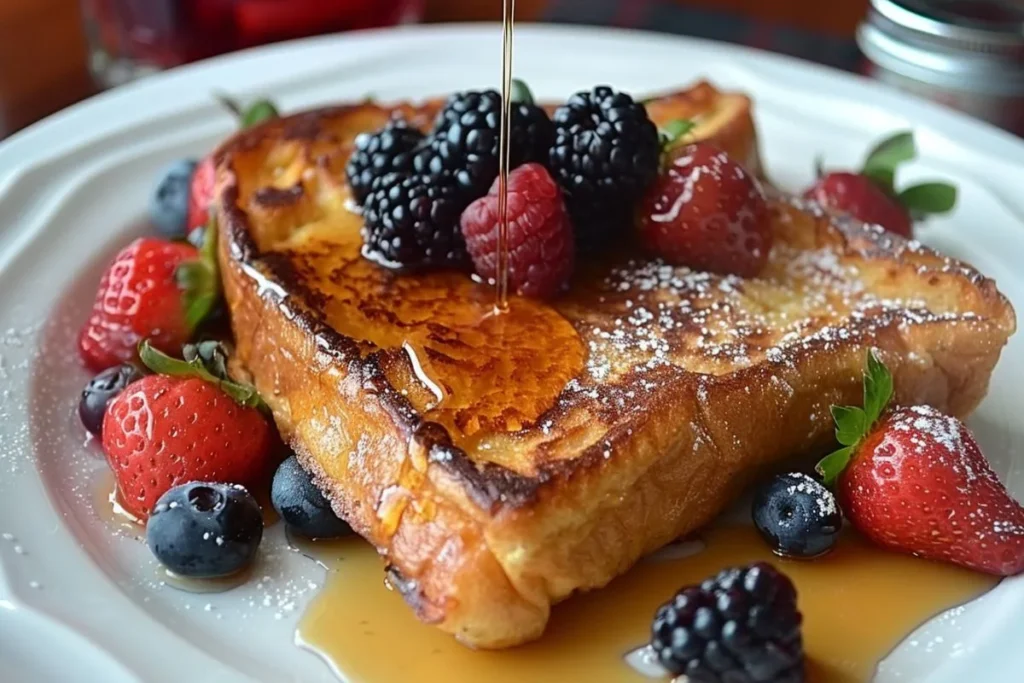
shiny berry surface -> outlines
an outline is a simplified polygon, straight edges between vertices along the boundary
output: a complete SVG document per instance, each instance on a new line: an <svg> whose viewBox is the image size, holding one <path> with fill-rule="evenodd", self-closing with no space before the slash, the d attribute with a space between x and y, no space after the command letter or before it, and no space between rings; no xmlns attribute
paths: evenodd
<svg viewBox="0 0 1024 683"><path fill-rule="evenodd" d="M637 217L641 241L650 252L673 264L716 273L752 277L759 274L767 262L774 236L766 199L756 179L723 151L708 143L697 143L685 146L658 177L640 204Z"/></svg>
<svg viewBox="0 0 1024 683"><path fill-rule="evenodd" d="M831 550L838 538L842 525L842 515L833 493L820 482L807 474L798 472L775 476L759 488L753 501L752 515L755 526L762 537L775 553L785 557L802 558L811 558L819 556Z"/></svg>
<svg viewBox="0 0 1024 683"><path fill-rule="evenodd" d="M146 523L146 539L152 553L164 566L180 576L192 578L214 578L230 575L245 568L253 561L263 535L262 511L252 495L243 486L221 483L191 482L171 488L159 498Z"/></svg>
<svg viewBox="0 0 1024 683"><path fill-rule="evenodd" d="M560 189L545 168L539 164L527 164L514 170L509 176L508 197L508 264L509 290L527 296L542 298L553 296L563 289L572 273L575 260L574 232ZM498 181L496 180L487 196L477 200L464 211L461 218L461 230L478 275L490 281L497 276L499 219Z"/></svg>

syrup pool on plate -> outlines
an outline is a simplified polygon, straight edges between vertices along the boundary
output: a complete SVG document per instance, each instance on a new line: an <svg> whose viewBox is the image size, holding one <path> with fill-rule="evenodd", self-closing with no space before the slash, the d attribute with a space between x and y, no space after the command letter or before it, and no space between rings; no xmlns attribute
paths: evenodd
<svg viewBox="0 0 1024 683"><path fill-rule="evenodd" d="M598 591L576 596L554 607L547 630L539 641L503 651L473 651L457 643L453 637L418 621L399 594L385 586L382 561L370 546L358 539L303 545L302 550L330 568L326 586L306 611L295 636L298 644L319 654L348 683L413 680L419 683L448 682L456 671L460 680L501 683L581 680L590 683L616 683L651 680L627 664L626 655L647 643L652 615L679 587L696 583L726 567L766 560L781 568L797 585L810 683L853 683L869 680L879 662L905 637L929 618L981 595L997 582L993 577L878 549L852 532L846 533L829 556L812 561L787 561L774 556L750 527L725 527L707 530L696 553L660 553L638 563L630 572Z"/></svg>

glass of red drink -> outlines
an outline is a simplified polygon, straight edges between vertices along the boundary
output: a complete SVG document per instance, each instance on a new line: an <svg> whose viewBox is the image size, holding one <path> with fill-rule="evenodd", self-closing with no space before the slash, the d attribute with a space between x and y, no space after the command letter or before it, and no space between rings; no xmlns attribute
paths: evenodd
<svg viewBox="0 0 1024 683"><path fill-rule="evenodd" d="M83 15L91 53L90 67L100 86L113 86L151 72L243 48L284 40L334 32L386 26L417 21L421 18L424 0L82 0Z"/></svg>

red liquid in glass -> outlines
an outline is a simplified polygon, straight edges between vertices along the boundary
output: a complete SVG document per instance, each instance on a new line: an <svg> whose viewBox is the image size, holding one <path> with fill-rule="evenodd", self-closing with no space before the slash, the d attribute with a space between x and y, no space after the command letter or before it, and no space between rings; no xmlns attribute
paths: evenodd
<svg viewBox="0 0 1024 683"><path fill-rule="evenodd" d="M157 67L166 68L243 48L279 41L328 33L393 25L418 18L422 10L422 0L87 0L86 11L99 32L99 39L106 51L115 56L135 60Z"/></svg>

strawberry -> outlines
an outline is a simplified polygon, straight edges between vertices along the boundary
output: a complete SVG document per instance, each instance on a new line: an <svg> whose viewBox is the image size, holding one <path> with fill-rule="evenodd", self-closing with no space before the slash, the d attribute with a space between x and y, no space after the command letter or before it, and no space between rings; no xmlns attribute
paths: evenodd
<svg viewBox="0 0 1024 683"><path fill-rule="evenodd" d="M648 249L671 263L719 273L754 277L764 268L774 238L765 196L756 180L739 164L718 148L708 143L698 142L674 149L667 167L655 181L640 204L638 228L641 240Z"/></svg>
<svg viewBox="0 0 1024 683"><path fill-rule="evenodd" d="M191 361L173 359L160 353L144 341L140 348L140 356L146 365L162 374L149 375L131 384L110 403L104 418L102 436L103 449L115 476L122 506L141 520L145 520L159 497L174 486L191 481L222 482L245 485L257 484L270 472L270 457L276 443L274 432L262 409L262 402L252 387L235 383L213 372L194 353Z"/></svg>
<svg viewBox="0 0 1024 683"><path fill-rule="evenodd" d="M819 462L818 469L827 485L836 484L838 498L849 520L873 542L895 550L1003 576L1024 572L1024 508L1012 497L989 466L968 428L959 420L927 406L886 408L893 392L892 376L873 352L868 355L864 384L864 408L833 406L837 438L843 447Z"/></svg>
<svg viewBox="0 0 1024 683"><path fill-rule="evenodd" d="M929 215L945 213L953 209L956 202L956 187L944 182L927 182L896 191L894 184L896 169L902 164L916 158L916 146L911 132L901 132L882 141L870 151L860 172L830 172L826 174L819 168L819 180L804 192L804 196L832 211L850 215L865 223L879 225L889 231L909 239L913 238L913 221L922 219Z"/></svg>
<svg viewBox="0 0 1024 683"><path fill-rule="evenodd" d="M217 275L215 230L212 239L207 240L202 252L187 244L151 238L140 238L130 244L119 253L102 278L90 317L80 332L78 341L80 356L87 367L97 372L134 359L139 341L148 338L155 347L168 352L177 352L212 309L218 297L219 283Z"/></svg>
<svg viewBox="0 0 1024 683"><path fill-rule="evenodd" d="M913 230L912 220L909 212L895 199L878 186L873 180L862 174L846 172L830 172L818 180L816 184L806 192L805 196L832 210L848 214L865 223L880 225L890 232L900 235L908 239L912 238Z"/></svg>
<svg viewBox="0 0 1024 683"><path fill-rule="evenodd" d="M192 177L188 208L188 219L187 228L189 233L206 225L210 214L210 207L214 195L216 180L216 166L212 155L208 155L200 161ZM226 97L220 97L219 102L237 117L242 130L280 115L275 107L269 100L257 100L247 107L243 108L236 102Z"/></svg>

